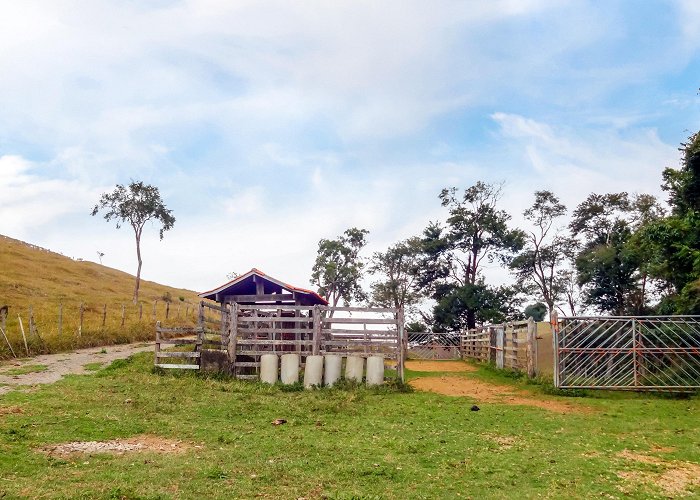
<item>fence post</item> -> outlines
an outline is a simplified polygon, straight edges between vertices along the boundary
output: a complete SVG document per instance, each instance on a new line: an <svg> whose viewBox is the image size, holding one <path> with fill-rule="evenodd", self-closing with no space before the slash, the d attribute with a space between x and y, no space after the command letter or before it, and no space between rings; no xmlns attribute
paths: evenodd
<svg viewBox="0 0 700 500"><path fill-rule="evenodd" d="M639 371L638 346L637 324L635 317L632 320L632 326L631 330L633 351L632 349L633 357L633 368L634 386L637 387L639 386Z"/></svg>
<svg viewBox="0 0 700 500"><path fill-rule="evenodd" d="M313 318L313 342L312 355L319 355L321 348L321 331L320 310L318 305L314 305L312 312Z"/></svg>
<svg viewBox="0 0 700 500"><path fill-rule="evenodd" d="M81 302L79 312L79 320L78 337L82 337L83 322L84 316L84 304L85 303Z"/></svg>
<svg viewBox="0 0 700 500"><path fill-rule="evenodd" d="M143 305L140 301L139 303L139 321L142 321L143 311Z"/></svg>
<svg viewBox="0 0 700 500"><path fill-rule="evenodd" d="M125 306L126 305L122 304L121 323L121 327L123 328L125 323L125 319L126 311Z"/></svg>
<svg viewBox="0 0 700 500"><path fill-rule="evenodd" d="M156 332L154 360L154 364L157 365L159 356L161 340L161 324L158 320L158 322L156 322Z"/></svg>
<svg viewBox="0 0 700 500"><path fill-rule="evenodd" d="M63 320L63 307L62 303L59 304L58 323L58 332L59 338L62 334Z"/></svg>
<svg viewBox="0 0 700 500"><path fill-rule="evenodd" d="M560 387L560 378L559 355L559 336L558 319L558 315L556 311L552 311L550 315L550 323L552 331L553 355L554 361L553 359L554 384L556 388Z"/></svg>
<svg viewBox="0 0 700 500"><path fill-rule="evenodd" d="M537 368L537 325L533 318L529 316L527 324L527 337L526 352L527 374L529 378L533 378L536 376Z"/></svg>
<svg viewBox="0 0 700 500"><path fill-rule="evenodd" d="M169 318L170 302L167 302L166 300L166 306L165 319L167 320Z"/></svg>
<svg viewBox="0 0 700 500"><path fill-rule="evenodd" d="M18 319L22 336L24 341L25 349L27 356L29 356L30 355L23 325L21 318L21 317L18 313Z"/></svg>
<svg viewBox="0 0 700 500"><path fill-rule="evenodd" d="M397 368L399 377L402 383L405 381L404 374L404 370L407 342L404 321L404 313L403 308L399 308L397 312L397 325L398 347L399 347L397 355Z"/></svg>
<svg viewBox="0 0 700 500"><path fill-rule="evenodd" d="M103 306L102 323L102 327L105 327L106 321L107 308L107 304L105 303Z"/></svg>
<svg viewBox="0 0 700 500"><path fill-rule="evenodd" d="M236 355L238 331L238 322L239 304L234 301L231 305L229 326L230 325L228 349L228 356L230 364L230 372L235 378L236 372ZM200 311L203 311L203 308L200 304Z"/></svg>
<svg viewBox="0 0 700 500"><path fill-rule="evenodd" d="M156 319L156 309L158 300L156 299L153 304L152 317L155 322Z"/></svg>
<svg viewBox="0 0 700 500"><path fill-rule="evenodd" d="M33 311L33 305L29 305L29 330L30 336L35 337L37 336L36 326Z"/></svg>

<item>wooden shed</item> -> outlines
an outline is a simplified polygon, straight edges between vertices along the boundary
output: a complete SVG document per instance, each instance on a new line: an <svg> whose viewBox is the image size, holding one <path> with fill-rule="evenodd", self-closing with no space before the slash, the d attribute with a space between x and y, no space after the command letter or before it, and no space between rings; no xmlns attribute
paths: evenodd
<svg viewBox="0 0 700 500"><path fill-rule="evenodd" d="M200 297L216 301L221 305L235 303L242 305L302 305L306 306L321 305L328 305L328 301L315 292L285 283L268 275L254 268L246 273L213 290L199 294Z"/></svg>

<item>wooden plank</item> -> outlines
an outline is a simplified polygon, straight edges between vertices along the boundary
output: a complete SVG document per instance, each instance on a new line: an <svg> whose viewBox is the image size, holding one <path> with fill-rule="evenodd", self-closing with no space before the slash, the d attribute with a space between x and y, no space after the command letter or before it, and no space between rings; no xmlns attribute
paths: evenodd
<svg viewBox="0 0 700 500"><path fill-rule="evenodd" d="M396 319L376 318L338 318L334 317L332 318L324 318L323 323L326 324L336 323L345 324L396 324Z"/></svg>
<svg viewBox="0 0 700 500"><path fill-rule="evenodd" d="M198 342L197 339L162 339L162 337L159 341L160 344L183 344L181 345L190 344L195 344Z"/></svg>
<svg viewBox="0 0 700 500"><path fill-rule="evenodd" d="M195 365L175 364L166 364L158 363L160 364L155 364L156 367L167 369L187 369L198 370L200 369L199 365Z"/></svg>
<svg viewBox="0 0 700 500"><path fill-rule="evenodd" d="M181 352L161 351L156 354L156 357L161 358L199 358L201 354L200 352Z"/></svg>
<svg viewBox="0 0 700 500"><path fill-rule="evenodd" d="M260 316L256 317L246 317L242 316L238 319L240 323L247 323L276 322L280 321L294 323L302 323L304 322L309 323L313 320L308 317L285 317L281 318Z"/></svg>
<svg viewBox="0 0 700 500"><path fill-rule="evenodd" d="M340 307L320 306L321 309L330 311L339 312L356 312L379 313L387 313L396 314L398 309L394 308L390 308L356 307Z"/></svg>
<svg viewBox="0 0 700 500"><path fill-rule="evenodd" d="M371 336L379 336L384 335L389 336L396 337L398 331L389 329L385 330L367 329L368 330L357 329L325 328L321 330L323 334L333 335L338 334L360 334L364 335L366 331L366 333Z"/></svg>
<svg viewBox="0 0 700 500"><path fill-rule="evenodd" d="M255 367L255 368L259 367L260 363L261 362L237 362L236 365L238 367Z"/></svg>
<svg viewBox="0 0 700 500"><path fill-rule="evenodd" d="M204 302L202 300L201 304L203 308L207 308L218 311L219 312L224 312L226 311L225 307L221 306L217 304Z"/></svg>
<svg viewBox="0 0 700 500"><path fill-rule="evenodd" d="M320 351L321 341L321 314L319 306L315 306L313 310L313 354L318 355Z"/></svg>
<svg viewBox="0 0 700 500"><path fill-rule="evenodd" d="M289 304L253 304L249 305L247 304L240 305L241 311L251 310L268 310L275 311L279 310L286 311L311 311L314 306L303 305Z"/></svg>
<svg viewBox="0 0 700 500"><path fill-rule="evenodd" d="M261 328L257 329L245 328L238 328L239 334L252 334L259 333L272 334L291 333L289 334L298 333L308 333L312 331L311 329L307 328L285 328L281 327Z"/></svg>
<svg viewBox="0 0 700 500"><path fill-rule="evenodd" d="M231 307L231 331L229 337L229 344L227 354L230 365L231 374L235 375L236 371L236 354L239 335L239 305L235 302Z"/></svg>
<svg viewBox="0 0 700 500"><path fill-rule="evenodd" d="M287 300L291 301L295 300L293 294L257 294L253 295L228 295L224 296L224 301L229 302L256 302L269 301L273 302L278 301L283 301Z"/></svg>

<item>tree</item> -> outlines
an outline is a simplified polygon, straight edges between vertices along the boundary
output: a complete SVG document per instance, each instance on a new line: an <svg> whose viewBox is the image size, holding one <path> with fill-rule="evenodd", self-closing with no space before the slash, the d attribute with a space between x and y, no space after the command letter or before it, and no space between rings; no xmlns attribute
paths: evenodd
<svg viewBox="0 0 700 500"><path fill-rule="evenodd" d="M465 190L462 196L458 196L457 188L443 189L440 195L442 205L448 209L447 228L432 222L423 233L424 260L422 264L421 282L437 302L434 312L436 321L455 326L462 325L474 329L478 320L489 321L496 316L479 312L497 308L494 301L505 297L503 290L491 288L484 284L481 272L484 261L489 262L497 261L503 265L508 265L514 253L522 248L524 234L507 226L511 216L496 206L501 196L501 185L478 182ZM458 312L460 319L451 319Z"/></svg>
<svg viewBox="0 0 700 500"><path fill-rule="evenodd" d="M534 229L526 233L524 249L513 260L510 265L515 274L517 282L530 293L537 293L544 301L550 314L554 311L556 302L565 294L566 282L566 268L575 250L576 243L574 239L562 233L561 229L554 227L556 220L566 214L566 208L551 191L536 191L534 204L524 211L525 218L533 224Z"/></svg>
<svg viewBox="0 0 700 500"><path fill-rule="evenodd" d="M630 197L626 192L601 195L592 194L576 208L569 226L574 236L582 239L581 249L576 258L576 265L578 282L583 288L583 303L600 311L619 315L626 314L644 314L648 311L647 268L648 257L643 254L632 238L633 233L650 224L664 212L651 195L637 195Z"/></svg>
<svg viewBox="0 0 700 500"><path fill-rule="evenodd" d="M365 236L370 233L365 229L349 228L342 235L333 240L323 239L319 240L318 253L312 271L311 283L318 287L318 293L327 298L332 307L336 307L341 299L347 306L352 300L363 301L367 297L360 284L365 264L360 257L359 254L366 244Z"/></svg>
<svg viewBox="0 0 700 500"><path fill-rule="evenodd" d="M371 284L371 302L380 307L406 308L411 309L423 296L419 283L419 274L421 262L422 247L420 238L413 237L392 246L384 252L377 252L373 255L369 270L372 275L379 275L384 278Z"/></svg>
<svg viewBox="0 0 700 500"><path fill-rule="evenodd" d="M546 305L541 302L536 302L538 303L531 304L526 307L524 311L524 315L527 319L531 317L536 321L543 321L546 315L549 310L547 305Z"/></svg>
<svg viewBox="0 0 700 500"><path fill-rule="evenodd" d="M659 313L692 314L700 314L700 131L689 137L687 141L681 144L681 165L680 169L666 168L663 173L663 189L669 193L669 201L672 211L670 216L663 218L656 218L642 228L635 236L635 240L641 252L648 257L648 273L665 284L666 294L659 307Z"/></svg>
<svg viewBox="0 0 700 500"><path fill-rule="evenodd" d="M104 209L104 217L106 221L116 220L116 228L120 228L122 224L127 223L131 226L134 232L136 244L136 251L138 264L133 299L134 304L138 302L142 264L141 247L141 237L145 224L149 221L156 221L160 223L159 235L161 241L164 236L164 232L170 230L174 226L175 220L171 210L166 208L160 195L158 188L141 182L132 181L127 187L117 184L115 190L110 193L103 193L90 214L94 216Z"/></svg>

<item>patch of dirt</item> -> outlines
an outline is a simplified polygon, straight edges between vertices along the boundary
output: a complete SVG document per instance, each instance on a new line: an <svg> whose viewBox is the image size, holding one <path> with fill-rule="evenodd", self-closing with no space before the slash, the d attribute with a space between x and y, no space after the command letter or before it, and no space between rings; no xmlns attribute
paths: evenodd
<svg viewBox="0 0 700 500"><path fill-rule="evenodd" d="M11 406L7 407L0 407L0 416L14 414L23 414L24 412L22 408L17 406Z"/></svg>
<svg viewBox="0 0 700 500"><path fill-rule="evenodd" d="M78 350L72 353L66 353L42 355L24 360L14 360L6 365L18 367L14 370L21 370L34 365L46 366L44 370L14 375L0 373L0 384L6 384L0 386L0 395L14 389L18 386L29 386L37 384L44 384L56 382L68 374L78 374L95 373L85 369L85 365L97 362L107 364L115 360L126 358L135 353L153 350L153 344L140 343L105 346L104 351L95 351L95 347Z"/></svg>
<svg viewBox="0 0 700 500"><path fill-rule="evenodd" d="M689 462L673 460L665 460L661 458L635 452L624 450L617 455L626 460L657 466L664 469L660 472L650 471L621 471L616 474L629 483L640 485L653 485L659 488L666 494L673 497L691 495L694 489L700 486L700 464ZM629 485L624 485L619 489L626 493L630 492Z"/></svg>
<svg viewBox="0 0 700 500"><path fill-rule="evenodd" d="M181 441L170 440L156 436L150 435L143 435L125 439L118 439L107 441L94 441L72 442L46 446L39 450L50 455L64 457L76 454L89 454L100 453L123 454L129 452L182 453L191 447Z"/></svg>
<svg viewBox="0 0 700 500"><path fill-rule="evenodd" d="M461 361L443 361L421 360L407 360L405 366L408 370L423 372L466 372L475 371L478 369Z"/></svg>
<svg viewBox="0 0 700 500"><path fill-rule="evenodd" d="M592 409L581 405L554 399L540 397L536 399L524 391L520 391L509 386L489 383L470 378L455 376L442 376L438 377L422 377L410 381L410 385L419 390L433 392L449 396L469 397L481 402L531 406L559 413L587 413L593 411Z"/></svg>
<svg viewBox="0 0 700 500"><path fill-rule="evenodd" d="M481 436L499 446L499 449L506 450L511 448L517 443L517 438L510 436L501 436L489 433L485 433L480 435Z"/></svg>

